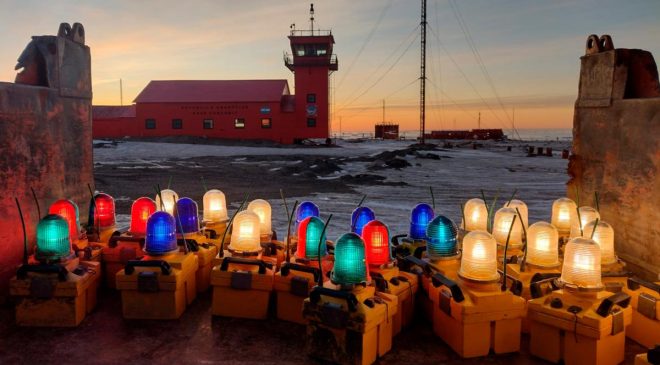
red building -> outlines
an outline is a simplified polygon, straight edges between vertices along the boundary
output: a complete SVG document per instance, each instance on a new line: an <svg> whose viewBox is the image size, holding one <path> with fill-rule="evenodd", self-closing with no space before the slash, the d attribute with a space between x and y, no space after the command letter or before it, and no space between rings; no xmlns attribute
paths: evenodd
<svg viewBox="0 0 660 365"><path fill-rule="evenodd" d="M338 69L337 59L333 52L334 37L330 31L313 30L313 25L311 30L292 30L289 37L292 54L285 54L284 63L294 74L296 95L291 94L287 80L185 80L151 81L136 98L132 106L93 106L93 137L100 138L191 136L225 139L245 139L270 140L287 144L310 138L328 138L330 134L329 127L329 75Z"/></svg>

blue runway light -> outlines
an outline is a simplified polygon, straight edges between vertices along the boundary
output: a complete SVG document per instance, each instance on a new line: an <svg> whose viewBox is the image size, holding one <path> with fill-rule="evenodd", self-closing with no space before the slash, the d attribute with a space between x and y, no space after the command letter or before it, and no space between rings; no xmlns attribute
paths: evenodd
<svg viewBox="0 0 660 365"><path fill-rule="evenodd" d="M356 234L361 236L363 227L368 223L373 220L375 220L375 213L370 208L366 207L358 207L353 211L351 221L351 231Z"/></svg>
<svg viewBox="0 0 660 365"><path fill-rule="evenodd" d="M145 251L150 255L162 255L178 251L176 232L176 225L174 217L165 211L156 211L148 218L147 225L147 231L145 239Z"/></svg>
<svg viewBox="0 0 660 365"><path fill-rule="evenodd" d="M319 217L320 214L318 206L312 202L308 201L303 201L298 207L296 211L296 225L299 225L305 218L310 217Z"/></svg>
<svg viewBox="0 0 660 365"><path fill-rule="evenodd" d="M427 239L426 230L429 223L433 220L434 216L434 212L432 207L424 203L420 203L413 208L411 212L410 221L410 229L409 234L410 238L415 239Z"/></svg>
<svg viewBox="0 0 660 365"><path fill-rule="evenodd" d="M176 233L194 233L200 230L199 224L198 207L197 203L189 198L185 197L179 199L176 204L174 218L180 220L180 226L176 224Z"/></svg>

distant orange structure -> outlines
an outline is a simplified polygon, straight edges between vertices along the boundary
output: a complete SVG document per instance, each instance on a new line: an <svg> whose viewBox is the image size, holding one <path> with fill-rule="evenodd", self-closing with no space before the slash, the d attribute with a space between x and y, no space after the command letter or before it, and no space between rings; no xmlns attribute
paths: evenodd
<svg viewBox="0 0 660 365"><path fill-rule="evenodd" d="M399 125L390 123L381 123L375 125L375 138L380 139L386 139L395 140L399 138Z"/></svg>

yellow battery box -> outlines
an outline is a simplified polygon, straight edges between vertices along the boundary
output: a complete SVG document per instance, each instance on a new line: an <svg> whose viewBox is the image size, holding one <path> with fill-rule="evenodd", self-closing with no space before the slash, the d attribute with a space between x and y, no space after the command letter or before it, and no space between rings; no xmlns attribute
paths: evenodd
<svg viewBox="0 0 660 365"><path fill-rule="evenodd" d="M222 247L222 242L223 236L225 237L224 248L230 243L230 236L231 236L229 232L225 233L227 229L227 221L222 222L204 222L201 233L207 238L208 242L214 244L219 251Z"/></svg>
<svg viewBox="0 0 660 365"><path fill-rule="evenodd" d="M269 240L265 242L260 242L263 249L261 255L261 259L270 264L274 271L278 271L282 263L285 259L286 255L286 245L284 242L275 240Z"/></svg>
<svg viewBox="0 0 660 365"><path fill-rule="evenodd" d="M307 324L302 314L303 310L303 301L309 297L309 293L319 280L319 276L324 276L319 268L298 263L290 263L284 262L279 272L274 275L274 288L277 300L276 305L278 319L284 320L301 324Z"/></svg>
<svg viewBox="0 0 660 365"><path fill-rule="evenodd" d="M163 256L146 256L139 260L129 260L123 269L116 274L116 288L121 291L123 316L127 319L178 319L187 307L196 298L196 272L198 268L198 257L193 253L176 253Z"/></svg>
<svg viewBox="0 0 660 365"><path fill-rule="evenodd" d="M267 319L270 297L273 290L274 271L268 268L265 262L259 258L234 257L227 255L222 260L221 264L213 268L211 275L211 284L213 288L212 314L219 316L258 319Z"/></svg>
<svg viewBox="0 0 660 365"><path fill-rule="evenodd" d="M407 261L414 269L411 271L418 273L418 279L421 285L420 295L418 295L419 308L421 308L425 318L432 322L434 311L432 297L437 294L438 288L431 285L431 276L435 271L453 280L457 277L457 273L460 266L460 257L438 260L432 262L428 259L420 259L411 255L404 258L402 261Z"/></svg>
<svg viewBox="0 0 660 365"><path fill-rule="evenodd" d="M440 289L433 294L433 325L434 333L440 337L457 353L462 357L467 358L486 356L491 349L497 354L520 351L521 319L523 315L525 300L507 290L502 291L499 283L484 283L470 282L460 279L454 281L441 274L433 274L432 279L432 286Z"/></svg>
<svg viewBox="0 0 660 365"><path fill-rule="evenodd" d="M102 259L104 270L105 282L108 288L116 289L116 274L123 269L128 261L138 259L146 254L143 250L144 244L144 236L135 236L125 233L119 236L115 236L110 239L107 246L102 248Z"/></svg>
<svg viewBox="0 0 660 365"><path fill-rule="evenodd" d="M391 349L393 317L398 309L396 296L383 293L377 293L374 286L358 286L352 290L341 290L336 286L328 281L321 287L316 286L310 293L310 297L304 301L303 310L303 315L308 322L307 328L306 349L309 355L315 358L336 363L347 364L371 364Z"/></svg>
<svg viewBox="0 0 660 365"><path fill-rule="evenodd" d="M634 365L655 365L660 364L660 345L653 345L656 347L651 348L648 352L636 355L634 362Z"/></svg>
<svg viewBox="0 0 660 365"><path fill-rule="evenodd" d="M210 286L210 280L211 272L213 267L214 259L217 255L218 249L214 244L210 243L206 237L200 233L194 234L186 234L185 239L186 243L190 249L198 258L198 268L196 272L196 285L198 293L207 291ZM178 244L183 245L184 241L179 234Z"/></svg>
<svg viewBox="0 0 660 365"><path fill-rule="evenodd" d="M53 327L74 327L81 323L87 314L91 312L96 305L97 299L97 290L100 283L100 264L96 262L79 261L77 257L64 264L49 265L35 264L22 265L19 269L16 276L10 282L10 294L16 301L15 312L17 325L24 326Z"/></svg>
<svg viewBox="0 0 660 365"><path fill-rule="evenodd" d="M396 296L399 309L393 319L393 335L399 334L402 328L407 326L412 322L414 315L415 297L417 293L418 285L418 276L407 272L400 271L398 267L392 266L393 267L378 268L370 267L370 274L373 282L379 292L390 294Z"/></svg>
<svg viewBox="0 0 660 365"><path fill-rule="evenodd" d="M632 316L632 323L626 329L626 336L646 347L649 348L660 344L660 283L656 283L648 282L634 277L628 279L623 291L631 296Z"/></svg>
<svg viewBox="0 0 660 365"><path fill-rule="evenodd" d="M625 328L631 323L633 309L629 306L630 296L623 292L615 294L606 291L586 292L572 292L565 289L560 289L544 297L530 300L528 304L528 317L530 324L530 351L532 355L556 363L563 359L566 365L596 364L601 365L618 364L624 361L625 339Z"/></svg>

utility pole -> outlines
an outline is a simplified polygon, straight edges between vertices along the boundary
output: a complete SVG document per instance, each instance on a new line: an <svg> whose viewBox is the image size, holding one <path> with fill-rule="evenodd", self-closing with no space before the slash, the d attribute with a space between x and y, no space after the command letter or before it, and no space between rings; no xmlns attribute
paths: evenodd
<svg viewBox="0 0 660 365"><path fill-rule="evenodd" d="M478 115L478 129L481 129L481 112L479 112Z"/></svg>
<svg viewBox="0 0 660 365"><path fill-rule="evenodd" d="M382 113L383 111L382 123L385 124L385 119L386 121L385 114L385 99L383 99L383 108Z"/></svg>
<svg viewBox="0 0 660 365"><path fill-rule="evenodd" d="M123 83L121 77L120 80L120 105L123 106Z"/></svg>
<svg viewBox="0 0 660 365"><path fill-rule="evenodd" d="M420 77L420 143L423 144L425 143L425 96L426 66L426 27L427 23L426 18L426 0L422 0L421 13L421 54Z"/></svg>

